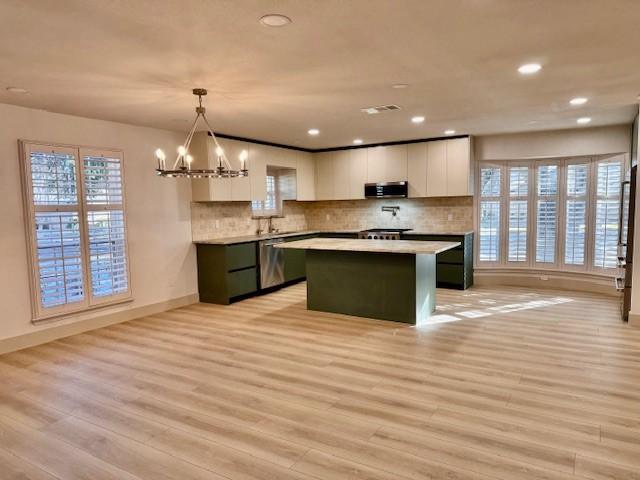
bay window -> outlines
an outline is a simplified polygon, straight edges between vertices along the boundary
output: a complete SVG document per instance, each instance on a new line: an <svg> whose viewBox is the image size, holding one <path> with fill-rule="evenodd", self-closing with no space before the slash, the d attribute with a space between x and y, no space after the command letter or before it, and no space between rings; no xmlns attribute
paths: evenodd
<svg viewBox="0 0 640 480"><path fill-rule="evenodd" d="M128 268L121 152L21 142L23 183L31 273L34 321L80 311L96 306L128 299L131 293Z"/></svg>
<svg viewBox="0 0 640 480"><path fill-rule="evenodd" d="M624 154L597 157L544 160L485 162L479 163L477 215L478 231L476 265L482 267L552 269L607 273L614 274L617 263L617 250L620 209L621 182L624 178L626 163Z"/></svg>

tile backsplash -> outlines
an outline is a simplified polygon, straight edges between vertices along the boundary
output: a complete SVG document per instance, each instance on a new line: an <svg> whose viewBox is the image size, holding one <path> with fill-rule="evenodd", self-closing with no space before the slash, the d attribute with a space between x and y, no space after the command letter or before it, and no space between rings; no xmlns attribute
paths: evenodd
<svg viewBox="0 0 640 480"><path fill-rule="evenodd" d="M443 197L442 198L359 200L303 202L284 201L283 217L273 219L273 225L281 231L322 230L359 230L379 227L412 228L417 231L434 232L464 231L473 229L473 197ZM216 238L254 234L258 228L258 220L251 217L251 202L223 202L195 203L191 204L192 237L194 241ZM400 206L396 216L381 210L381 206ZM263 227L266 227L266 220L261 220Z"/></svg>

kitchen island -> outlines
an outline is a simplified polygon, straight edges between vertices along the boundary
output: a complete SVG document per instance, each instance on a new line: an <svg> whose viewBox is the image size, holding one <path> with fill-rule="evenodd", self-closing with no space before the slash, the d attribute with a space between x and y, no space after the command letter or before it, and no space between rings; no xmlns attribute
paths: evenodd
<svg viewBox="0 0 640 480"><path fill-rule="evenodd" d="M426 323L435 309L436 277L436 254L458 247L460 242L428 241L312 238L280 244L275 248L306 250L307 304L308 309L416 324Z"/></svg>

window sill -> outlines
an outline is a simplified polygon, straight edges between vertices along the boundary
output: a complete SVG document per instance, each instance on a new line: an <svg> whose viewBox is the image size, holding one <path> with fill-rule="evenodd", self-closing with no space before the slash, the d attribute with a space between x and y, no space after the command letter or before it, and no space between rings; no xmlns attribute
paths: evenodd
<svg viewBox="0 0 640 480"><path fill-rule="evenodd" d="M65 320L71 317L111 307L132 303L135 299L130 296L129 297L123 298L94 305L52 314L35 317L32 318L31 323L35 325L40 325Z"/></svg>
<svg viewBox="0 0 640 480"><path fill-rule="evenodd" d="M618 276L618 269L613 269L609 272L597 271L565 270L554 268L534 268L527 266L482 266L474 265L474 272L480 273L497 274L511 274L539 276L540 275L548 275L583 278L590 278L598 280L611 280Z"/></svg>

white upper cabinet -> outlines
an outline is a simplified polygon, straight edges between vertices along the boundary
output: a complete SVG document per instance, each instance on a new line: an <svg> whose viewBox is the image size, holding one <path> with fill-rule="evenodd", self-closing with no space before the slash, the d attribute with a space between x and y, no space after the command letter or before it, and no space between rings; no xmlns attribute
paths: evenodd
<svg viewBox="0 0 640 480"><path fill-rule="evenodd" d="M414 143L408 145L408 197L427 197L427 142L422 143Z"/></svg>
<svg viewBox="0 0 640 480"><path fill-rule="evenodd" d="M367 159L368 153L366 148L355 149L349 150L350 154L349 165L350 165L349 178L349 199L364 199L364 186L367 182L368 174L367 175L368 170Z"/></svg>
<svg viewBox="0 0 640 480"><path fill-rule="evenodd" d="M351 187L350 178L350 174L351 150L341 150L333 152L333 174L332 172L334 186L333 189L333 199L340 200L349 199Z"/></svg>
<svg viewBox="0 0 640 480"><path fill-rule="evenodd" d="M330 200L334 199L333 164L334 156L334 152L324 152L322 153L314 154L316 166L316 200Z"/></svg>
<svg viewBox="0 0 640 480"><path fill-rule="evenodd" d="M447 196L464 196L473 195L473 170L472 165L471 142L469 137L447 140Z"/></svg>
<svg viewBox="0 0 640 480"><path fill-rule="evenodd" d="M418 197L423 196L432 197L455 196L466 196L473 195L473 175L471 145L471 141L469 137L455 139L427 142L410 145L409 164L410 173L409 178L409 186L410 196ZM426 174L426 178L422 175Z"/></svg>
<svg viewBox="0 0 640 480"><path fill-rule="evenodd" d="M409 181L409 197L417 198L422 197L465 196L473 195L472 141L469 137L399 145L348 149L313 154L297 150L221 138L219 142L234 170L240 168L239 156L243 149L248 151L249 178L217 179L193 179L192 184L192 201L237 201L264 200L266 196L266 178L267 166L294 168L296 172L296 200L340 200L364 198L364 183ZM191 150L194 160L193 168L216 168L215 146L213 140L204 133L194 135Z"/></svg>
<svg viewBox="0 0 640 480"><path fill-rule="evenodd" d="M447 141L435 141L431 142L427 142L426 186L426 192L428 197L436 197L447 196Z"/></svg>
<svg viewBox="0 0 640 480"><path fill-rule="evenodd" d="M297 151L296 162L296 182L297 200L301 201L316 200L316 189L315 180L316 176L314 159L312 154L307 152Z"/></svg>
<svg viewBox="0 0 640 480"><path fill-rule="evenodd" d="M251 194L251 181L250 177L238 177L227 179L214 179L220 184L222 192L221 198L217 198L216 189L214 185L214 200L250 201L252 199ZM218 142L223 149L225 155L233 170L240 170L241 165L240 158L241 151L246 150L249 154L249 146L248 142L219 138ZM214 145L214 164L217 159ZM249 157L246 165L250 164Z"/></svg>
<svg viewBox="0 0 640 480"><path fill-rule="evenodd" d="M367 149L367 183L394 182L407 180L407 155L408 149L406 144L400 145L373 147Z"/></svg>

